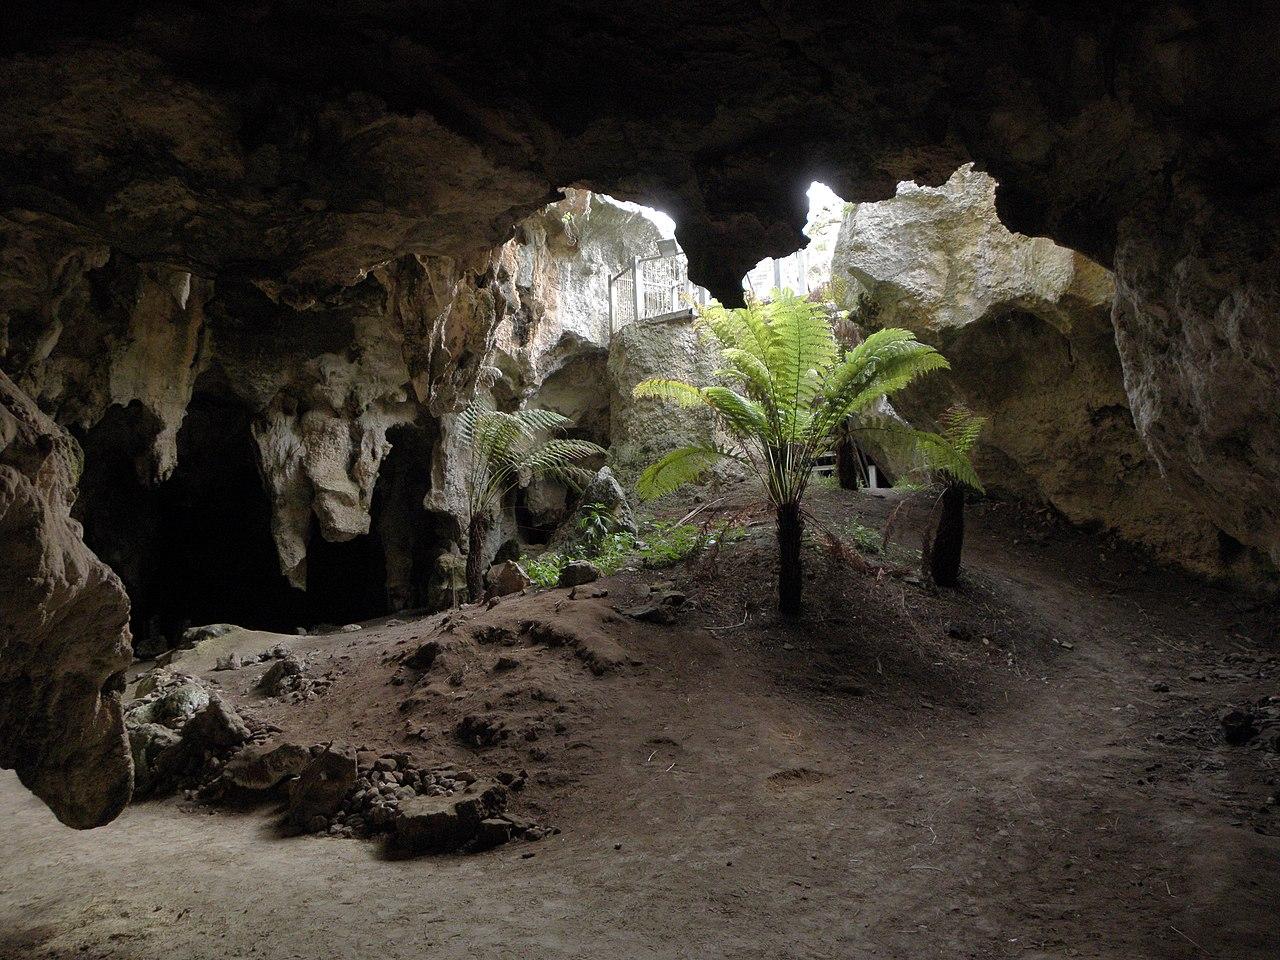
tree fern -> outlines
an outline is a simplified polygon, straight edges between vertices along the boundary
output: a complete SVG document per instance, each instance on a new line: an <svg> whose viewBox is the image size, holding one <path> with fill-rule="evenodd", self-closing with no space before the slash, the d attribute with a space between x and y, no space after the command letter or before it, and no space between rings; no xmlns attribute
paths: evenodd
<svg viewBox="0 0 1280 960"><path fill-rule="evenodd" d="M734 449L695 445L674 450L649 467L638 480L637 490L646 500L661 497L702 476L717 461L729 455L751 466L778 512L780 548L783 552L779 606L789 615L799 611L799 507L818 459L829 451L849 419L869 410L878 400L906 386L918 377L948 366L942 355L903 329L878 330L848 352L841 352L824 306L785 293L766 305L753 299L743 309L727 310L717 305L699 312L702 329L720 346L724 363L716 384L696 385L670 379L651 379L636 386L634 395L710 409ZM980 487L967 457L966 432L930 434L895 425L895 435L912 444L925 461L976 488Z"/></svg>
<svg viewBox="0 0 1280 960"><path fill-rule="evenodd" d="M560 477L575 485L582 485L589 480L591 474L580 465L581 461L606 453L601 447L588 441L558 436L571 424L567 419L551 411L533 409L510 412L495 411L474 400L459 416L457 423L459 441L471 452L466 477L469 510L468 531L467 584L472 600L478 599L483 585L483 553L489 515L514 488L538 476Z"/></svg>

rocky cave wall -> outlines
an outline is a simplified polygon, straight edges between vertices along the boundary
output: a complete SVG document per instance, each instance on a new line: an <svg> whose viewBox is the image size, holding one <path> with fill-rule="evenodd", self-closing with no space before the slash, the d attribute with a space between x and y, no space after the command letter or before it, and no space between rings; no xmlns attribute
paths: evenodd
<svg viewBox="0 0 1280 960"><path fill-rule="evenodd" d="M845 215L833 262L833 276L843 279L846 301L875 326L904 326L944 352L953 369L896 397L894 406L912 421L928 423L953 403L961 402L990 420L976 453L976 463L988 489L1051 504L1072 521L1109 529L1171 561L1204 573L1256 582L1275 574L1265 555L1245 549L1213 521L1212 491L1175 489L1141 440L1130 409L1112 318L1116 284L1110 271L1046 239L1010 233L998 220L994 179L966 165L937 189L903 183L892 200L850 206Z"/></svg>
<svg viewBox="0 0 1280 960"><path fill-rule="evenodd" d="M225 618L272 630L440 603L434 560L457 545L465 497L455 466L464 454L451 443L452 417L481 381L500 405L544 405L575 420L575 433L608 444L610 396L604 380L608 335L608 278L635 255L652 252L659 231L640 214L581 190L522 222L511 241L468 262L407 256L372 268L357 282L304 305L281 302L269 285L202 280L175 268L138 264L114 250L65 247L51 259L36 237L11 223L4 237L7 335L0 363L29 395L80 439L88 457L78 512L89 542L121 574L132 598L134 639L152 651L177 638L185 622ZM495 525L489 551L494 554L517 535L511 522Z"/></svg>
<svg viewBox="0 0 1280 960"><path fill-rule="evenodd" d="M1268 3L957 0L943 4L818 2L802 5L660 2L611 6L568 0L553 7L510 3L298 3L198 5L12 0L0 36L0 201L7 251L1 276L0 344L42 363L52 342L86 362L65 391L51 378L28 386L66 401L58 421L91 423L105 393L144 394L162 410L198 376L176 365L138 361L133 382L103 376L116 365L87 338L61 336L97 262L152 274L153 309L184 317L206 308L203 289L256 291L273 304L306 314L404 264L414 289L486 315L490 251L567 183L653 203L675 216L694 279L731 301L744 271L764 256L786 254L802 242L803 186L817 178L854 202L888 199L902 180L941 185L961 163L975 159L1001 183L996 206L1009 229L1047 236L1115 270L1117 351L1137 432L1178 494L1198 499L1216 526L1241 543L1280 559L1280 325L1279 69L1280 10ZM377 432L346 438L332 428L318 368L295 409L282 402L264 439L285 488L300 474L319 484L319 511L335 533L358 515L369 465L384 453ZM43 688L64 652L90 653L84 636L51 629L22 678ZM131 340L141 358L203 351L183 322ZM311 444L357 456L366 466L337 483L308 452ZM172 422L158 416L141 475L164 475ZM470 377L472 353L428 352L440 376ZM66 818L85 820L102 794L53 804ZM466 342L476 330L449 336L438 312L421 321L444 342ZM28 267L45 286L35 303L22 304ZM276 540L297 552L298 524L282 522ZM99 653L118 647L119 635L94 634ZM105 580L80 586L110 606ZM98 702L90 684L67 709ZM270 331L256 313L244 341ZM5 657L29 636L3 635ZM4 562L32 559L6 542Z"/></svg>
<svg viewBox="0 0 1280 960"><path fill-rule="evenodd" d="M1116 270L1118 351L1138 432L1177 491L1204 496L1216 525L1243 543L1280 555L1280 431L1276 430L1280 196L1277 191L1280 12L1273 5L1157 0L1017 3L958 0L920 12L914 3L773 5L655 3L611 8L569 0L548 13L519 4L276 4L178 12L157 0L130 4L14 1L0 61L0 102L9 121L0 144L0 200L11 218L42 234L121 251L139 263L168 263L201 277L238 276L297 306L318 300L405 255L465 258L504 241L511 225L554 199L554 187L571 183L657 204L676 218L694 279L732 301L741 275L764 255L785 254L802 243L803 186L816 177L855 202L888 198L901 180L940 185L963 162L976 158L1002 184L996 201L1005 224L1028 235L1046 235Z"/></svg>
<svg viewBox="0 0 1280 960"><path fill-rule="evenodd" d="M243 410L242 436L226 436L225 456L238 456L247 442L269 506L270 534L286 584L306 588L308 546L317 536L332 544L369 538L379 468L392 448L387 433L399 427L432 430L432 424L469 397L499 320L511 304L503 299L496 253L466 261L407 257L374 267L361 281L302 308L278 301L256 284L199 280L178 269L137 264L116 251L63 249L51 265L25 234L9 232L4 250L8 337L0 364L41 407L80 438L90 455L90 481L78 511L89 527L90 541L110 554L132 589L144 590L139 558L154 552L160 527L178 516L163 506L190 479L179 470L179 438L196 427L186 420L194 398L209 398L227 405L233 420ZM218 491L206 488L189 506L207 510ZM275 598L282 612L303 609L285 591ZM240 525L253 526L258 519L252 504L245 502ZM428 450L416 467L429 476L432 456ZM150 624L134 619L141 636ZM108 469L98 458L125 466Z"/></svg>

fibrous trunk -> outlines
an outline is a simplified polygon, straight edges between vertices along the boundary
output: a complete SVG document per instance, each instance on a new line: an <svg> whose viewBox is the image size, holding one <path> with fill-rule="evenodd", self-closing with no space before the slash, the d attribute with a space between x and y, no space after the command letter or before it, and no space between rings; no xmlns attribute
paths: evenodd
<svg viewBox="0 0 1280 960"><path fill-rule="evenodd" d="M962 484L950 483L944 490L941 499L941 510L929 558L930 576L937 586L951 587L956 585L959 575L964 534L964 506L965 492Z"/></svg>
<svg viewBox="0 0 1280 960"><path fill-rule="evenodd" d="M488 520L484 513L477 511L470 518L468 529L468 550L466 562L466 580L470 602L477 602L483 598L485 565L485 543L488 526Z"/></svg>
<svg viewBox="0 0 1280 960"><path fill-rule="evenodd" d="M836 458L836 474L839 485L842 489L853 490L866 485L866 472L859 449L853 440L847 435L842 437L837 444L835 452Z"/></svg>
<svg viewBox="0 0 1280 960"><path fill-rule="evenodd" d="M802 575L801 546L803 530L803 522L798 502L779 505L777 509L777 530L780 561L778 587L780 613L785 617L796 617L800 615L802 594Z"/></svg>

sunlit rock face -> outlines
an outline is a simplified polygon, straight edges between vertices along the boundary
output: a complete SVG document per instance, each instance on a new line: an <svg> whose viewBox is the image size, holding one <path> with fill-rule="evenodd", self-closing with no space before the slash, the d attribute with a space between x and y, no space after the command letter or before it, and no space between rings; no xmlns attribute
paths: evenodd
<svg viewBox="0 0 1280 960"><path fill-rule="evenodd" d="M291 4L180 11L154 0L131 4L15 1L0 60L0 207L24 228L208 280L231 276L266 289L280 302L305 308L403 256L466 258L505 242L512 226L571 184L654 203L676 217L694 278L733 300L741 275L764 255L785 254L803 242L803 186L816 177L853 202L887 199L902 180L938 185L971 158L1000 181L997 208L1009 229L1053 239L1117 270L1119 354L1138 430L1175 488L1211 490L1213 521L1230 536L1268 553L1279 548L1280 461L1276 456L1277 347L1278 187L1280 10L1266 4L1139 3L1117 19L1113 3L1039 4L961 0L920 15L912 5L821 2L796 8L660 3L622 10L571 1L550 15L532 5L437 3L300 8Z"/></svg>
<svg viewBox="0 0 1280 960"><path fill-rule="evenodd" d="M277 544L292 577L301 577L296 510L306 500L323 537L361 529L366 482L400 416L398 390L444 417L452 387L426 397L424 385L467 386L502 301L502 269L484 261L518 223L572 185L651 202L675 216L694 277L727 301L739 296L739 277L763 256L786 254L803 242L804 186L818 178L855 203L891 198L900 180L938 185L971 159L1001 182L996 205L1009 229L1054 239L1117 271L1116 333L1124 383L1138 432L1180 495L1193 496L1228 537L1272 555L1280 544L1277 357L1280 101L1280 11L1270 4L1137 3L1117 17L1114 2L1026 3L963 0L942 5L887 3L559 5L410 0L395 4L220 4L198 9L151 0L129 3L12 0L0 44L0 351L5 369L60 423L87 431L105 404L139 409L136 474L151 483L173 469L173 420L183 398L223 376L210 364L228 341L208 319L224 297L244 345L298 328L325 341L305 361L246 393L270 410L261 434L273 461ZM404 351L411 389L343 390L358 322L342 304L385 295L388 318L395 302L433 305L394 337L458 348ZM76 335L79 318L104 317L129 340ZM343 437L334 419L357 425Z"/></svg>
<svg viewBox="0 0 1280 960"><path fill-rule="evenodd" d="M995 213L995 181L965 166L938 189L904 184L893 200L856 206L847 212L834 258L834 274L847 282L846 295L874 325L906 327L940 348L951 361L952 371L924 381L894 400L897 409L914 420L932 420L952 403L961 402L991 420L977 450L977 465L988 488L1051 504L1073 521L1110 528L1132 541L1148 545L1161 556L1203 572L1253 576L1260 571L1238 552L1224 551L1204 493L1177 491L1162 474L1134 428L1111 320L1115 283L1109 270L1044 238L1029 238L1006 230Z"/></svg>
<svg viewBox="0 0 1280 960"><path fill-rule="evenodd" d="M4 373L0 373L0 766L15 769L24 783L68 825L84 829L111 821L128 801L132 785L132 765L121 713L124 670L131 658L128 624L129 606L119 579L88 550L70 513L82 461L76 442L41 413Z"/></svg>

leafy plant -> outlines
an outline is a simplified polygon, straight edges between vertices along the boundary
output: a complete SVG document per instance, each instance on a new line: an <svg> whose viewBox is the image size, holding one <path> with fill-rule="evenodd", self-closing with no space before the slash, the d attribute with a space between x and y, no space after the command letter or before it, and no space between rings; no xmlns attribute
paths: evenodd
<svg viewBox="0 0 1280 960"><path fill-rule="evenodd" d="M469 508L466 583L471 601L479 600L483 592L484 546L492 512L515 487L537 476L554 476L576 485L586 484L591 474L578 465L579 461L605 453L601 447L588 441L568 438L558 435L571 423L566 418L546 410L520 410L508 413L488 408L474 400L459 416L459 440L471 453L465 477Z"/></svg>
<svg viewBox="0 0 1280 960"><path fill-rule="evenodd" d="M754 473L776 510L780 565L778 588L780 613L796 617L801 611L802 582L801 549L803 530L802 502L818 459L830 450L843 423L922 375L949 366L941 354L902 329L881 329L847 352L840 349L824 306L781 292L770 303L751 300L744 309L728 310L718 305L700 312L700 321L720 345L725 366L717 375L721 383L696 385L670 379L650 379L637 385L634 394L712 410L730 444L697 444L674 449L645 470L637 482L637 492L645 499L659 498L702 476L714 463L727 458L746 465ZM952 447L930 442L926 434L911 430L920 448L941 467L978 482L966 457L956 455Z"/></svg>
<svg viewBox="0 0 1280 960"><path fill-rule="evenodd" d="M946 587L955 586L959 576L964 534L964 508L966 489L982 490L979 484L972 483L970 478L944 465L939 469L945 485L938 501L938 522L931 534L926 534L922 551L923 572L937 585ZM947 410L939 419L940 429L933 442L944 444L954 457L967 457L986 424L986 419L976 415L960 404Z"/></svg>
<svg viewBox="0 0 1280 960"><path fill-rule="evenodd" d="M589 548L593 548L603 540L610 532L614 525L614 512L605 505L597 503L585 504L580 509L580 515L576 524L578 532L585 543Z"/></svg>
<svg viewBox="0 0 1280 960"><path fill-rule="evenodd" d="M632 561L648 568L659 569L672 566L687 559L715 542L718 536L723 542L740 538L744 532L735 528L729 528L710 534L697 525L654 521L645 532L643 540L625 531L608 534L597 543L590 559L605 576L612 575ZM565 565L574 560L585 559L585 550L581 547L564 552L546 552L539 556L522 558L521 563L532 581L542 587L554 587Z"/></svg>
<svg viewBox="0 0 1280 960"><path fill-rule="evenodd" d="M548 552L536 557L522 557L520 563L533 583L543 587L554 587L558 581L563 567L570 562L571 558L558 553Z"/></svg>
<svg viewBox="0 0 1280 960"><path fill-rule="evenodd" d="M877 554L883 550L883 539L879 532L856 521L851 526L851 536L858 549L865 553Z"/></svg>

